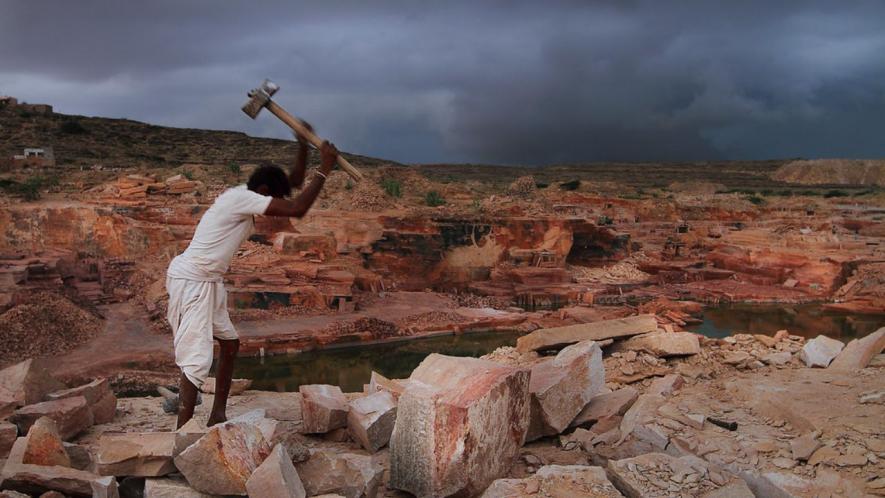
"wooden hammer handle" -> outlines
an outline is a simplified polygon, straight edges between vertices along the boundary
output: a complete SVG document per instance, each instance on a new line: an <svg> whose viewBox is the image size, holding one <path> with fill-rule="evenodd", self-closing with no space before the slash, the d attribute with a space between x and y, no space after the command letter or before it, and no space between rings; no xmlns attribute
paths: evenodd
<svg viewBox="0 0 885 498"><path fill-rule="evenodd" d="M274 101L270 100L266 105L266 108L299 135L305 138L318 149L322 146L323 140L303 125L302 121L291 115ZM337 155L337 164L355 180L359 181L363 179L362 173L353 166L340 154Z"/></svg>

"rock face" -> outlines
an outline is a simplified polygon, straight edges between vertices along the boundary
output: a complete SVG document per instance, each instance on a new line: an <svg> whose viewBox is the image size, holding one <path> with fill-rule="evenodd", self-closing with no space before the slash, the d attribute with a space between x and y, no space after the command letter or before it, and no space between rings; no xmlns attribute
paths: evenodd
<svg viewBox="0 0 885 498"><path fill-rule="evenodd" d="M602 361L602 350L595 341L584 341L565 348L554 358L540 362L532 367L530 380L531 408L530 423L526 438L527 441L562 432L578 414L603 387L605 382L605 371Z"/></svg>
<svg viewBox="0 0 885 498"><path fill-rule="evenodd" d="M625 318L538 330L519 338L517 342L517 349L521 352L535 351L547 349L553 349L583 341L601 341L607 339L621 338L651 332L657 330L657 322L654 316L649 314Z"/></svg>
<svg viewBox="0 0 885 498"><path fill-rule="evenodd" d="M327 494L335 494L350 498L375 498L378 494L384 472L383 465L369 456L350 453L336 453L329 450L311 451L311 456L307 461L296 464L297 472L301 478L308 496L313 496Z"/></svg>
<svg viewBox="0 0 885 498"><path fill-rule="evenodd" d="M602 419L617 416L622 416L633 404L639 396L638 391L632 387L628 386L618 390L594 396L591 400L574 419L570 425L572 427L577 427L592 424Z"/></svg>
<svg viewBox="0 0 885 498"><path fill-rule="evenodd" d="M367 396L351 401L347 419L348 432L366 450L373 453L388 444L396 419L396 401L391 393L385 391L379 391Z"/></svg>
<svg viewBox="0 0 885 498"><path fill-rule="evenodd" d="M432 354L426 358L412 374L407 389L399 400L397 417L390 445L390 486L420 496L476 495L508 471L524 442L529 422L530 402L528 371L474 358L458 358Z"/></svg>
<svg viewBox="0 0 885 498"><path fill-rule="evenodd" d="M667 498L680 495L729 498L754 498L755 496L743 480L697 457L689 456L678 458L661 453L649 453L632 458L620 460L609 460L607 468L608 475L617 489L629 498Z"/></svg>
<svg viewBox="0 0 885 498"><path fill-rule="evenodd" d="M246 494L246 482L253 472L269 454L271 449L259 429L255 426L239 422L230 422L212 427L204 436L181 452L174 460L176 466L195 490L205 493L226 495L231 494L241 495Z"/></svg>
<svg viewBox="0 0 885 498"><path fill-rule="evenodd" d="M840 352L845 347L842 342L823 335L820 335L813 339L807 342L799 353L799 358L803 361L810 367L819 367L826 368Z"/></svg>
<svg viewBox="0 0 885 498"><path fill-rule="evenodd" d="M855 339L848 343L828 367L835 370L856 370L864 368L869 364L873 357L885 350L885 327L884 327L863 338Z"/></svg>
<svg viewBox="0 0 885 498"><path fill-rule="evenodd" d="M338 386L324 385L304 385L299 388L302 397L301 405L303 421L303 429L305 433L324 433L347 426L347 413L349 409L347 400Z"/></svg>
<svg viewBox="0 0 885 498"><path fill-rule="evenodd" d="M123 476L154 477L166 475L176 470L173 460L173 452L176 433L112 433L106 432L101 435L96 462L97 473L110 476Z"/></svg>
<svg viewBox="0 0 885 498"><path fill-rule="evenodd" d="M63 384L49 376L43 364L35 360L31 359L6 368L0 371L0 418L4 418L10 415L15 409L25 405L37 403L43 400L47 393L64 388Z"/></svg>
<svg viewBox="0 0 885 498"><path fill-rule="evenodd" d="M24 451L21 457L21 463L33 465L71 467L71 463L54 421L46 417L42 417L33 424L28 433L23 439Z"/></svg>
<svg viewBox="0 0 885 498"><path fill-rule="evenodd" d="M249 496L259 497L306 498L306 491L291 461L282 445L278 444L273 449L270 454L264 461L252 474L246 483L246 488Z"/></svg>
<svg viewBox="0 0 885 498"><path fill-rule="evenodd" d="M76 397L44 402L27 406L18 410L10 417L10 421L17 425L21 433L26 433L36 420L44 416L51 418L56 422L60 436L65 440L69 440L76 435L93 425L93 415L84 396L76 396Z"/></svg>
<svg viewBox="0 0 885 498"><path fill-rule="evenodd" d="M683 332L672 333L664 332L656 332L633 337L618 345L619 349L638 351L646 351L658 357L681 356L698 354L700 351L700 346L698 338L695 334Z"/></svg>
<svg viewBox="0 0 885 498"><path fill-rule="evenodd" d="M527 498L549 496L567 498L621 498L621 493L612 485L602 467L547 465L542 467L532 476L522 479L500 479L493 482L483 494L481 498Z"/></svg>

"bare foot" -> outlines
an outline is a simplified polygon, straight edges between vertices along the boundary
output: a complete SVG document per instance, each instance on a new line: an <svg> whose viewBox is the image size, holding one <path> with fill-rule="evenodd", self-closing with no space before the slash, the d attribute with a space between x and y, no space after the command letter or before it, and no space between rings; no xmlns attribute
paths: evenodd
<svg viewBox="0 0 885 498"><path fill-rule="evenodd" d="M223 423L227 421L227 420L226 416L222 415L223 416L217 416L211 415L207 422L207 427L211 427L217 424Z"/></svg>

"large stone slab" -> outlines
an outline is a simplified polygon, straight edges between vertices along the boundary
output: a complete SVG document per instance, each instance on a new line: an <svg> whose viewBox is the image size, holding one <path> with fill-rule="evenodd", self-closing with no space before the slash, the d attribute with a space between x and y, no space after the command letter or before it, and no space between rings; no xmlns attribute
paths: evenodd
<svg viewBox="0 0 885 498"><path fill-rule="evenodd" d="M177 470L173 461L173 453L176 434L171 432L139 433L122 433L104 432L100 438L95 462L97 473L101 475L116 476L156 477L166 475Z"/></svg>
<svg viewBox="0 0 885 498"><path fill-rule="evenodd" d="M855 339L848 343L842 351L833 359L828 368L836 370L858 370L866 367L875 356L885 350L885 327L883 327L865 337L859 339Z"/></svg>
<svg viewBox="0 0 885 498"><path fill-rule="evenodd" d="M51 401L79 396L83 396L90 405L96 403L107 394L111 392L108 380L105 378L99 378L89 383L76 387L62 390L50 393L46 396L46 401Z"/></svg>
<svg viewBox="0 0 885 498"><path fill-rule="evenodd" d="M20 463L32 465L71 467L71 461L65 449L64 444L59 435L55 422L47 417L42 417L33 424L25 437L19 439L16 444L24 445Z"/></svg>
<svg viewBox="0 0 885 498"><path fill-rule="evenodd" d="M675 457L661 453L649 453L632 458L617 460L609 460L606 470L611 481L618 490L629 498L669 498L675 496L702 496L708 498L755 498L754 494L742 479L697 457L691 456Z"/></svg>
<svg viewBox="0 0 885 498"><path fill-rule="evenodd" d="M493 482L482 495L482 498L530 498L541 497L564 498L619 498L623 496L613 485L607 477L604 469L600 467L586 466L547 465L542 467L532 476L522 479L499 479Z"/></svg>
<svg viewBox="0 0 885 498"><path fill-rule="evenodd" d="M567 347L558 353L554 358L539 362L532 367L530 383L531 403L530 423L526 438L527 442L545 436L558 434L568 427L569 425L594 396L600 392L605 383L605 371L602 359L602 350L595 341L583 341Z"/></svg>
<svg viewBox="0 0 885 498"><path fill-rule="evenodd" d="M615 346L617 350L638 351L645 351L659 357L682 356L698 354L700 350L699 340L696 334L685 332L655 332L633 337Z"/></svg>
<svg viewBox="0 0 885 498"><path fill-rule="evenodd" d="M270 454L264 461L252 474L245 484L249 496L256 497L295 498L306 498L306 491L297 472L282 445L278 444L272 450Z"/></svg>
<svg viewBox="0 0 885 498"><path fill-rule="evenodd" d="M389 392L396 400L405 391L408 381L399 379L389 379L381 375L376 372L372 371L367 391L370 394L382 390Z"/></svg>
<svg viewBox="0 0 885 498"><path fill-rule="evenodd" d="M311 452L311 456L307 461L295 464L296 469L309 496L328 494L336 494L349 498L374 498L379 495L384 469L381 462L370 456L351 453L337 453L332 450L317 450Z"/></svg>
<svg viewBox="0 0 885 498"><path fill-rule="evenodd" d="M366 450L373 453L387 445L393 430L396 417L396 401L391 393L381 390L367 396L351 400L347 420L348 431L352 437L356 441Z"/></svg>
<svg viewBox="0 0 885 498"><path fill-rule="evenodd" d="M639 393L635 388L628 386L618 390L594 396L575 418L569 426L574 427L589 426L601 419L617 416L621 416L631 407L638 397Z"/></svg>
<svg viewBox="0 0 885 498"><path fill-rule="evenodd" d="M298 388L302 396L301 403L303 429L304 433L326 433L338 428L347 427L347 414L349 407L346 398L338 386L324 385L302 385Z"/></svg>
<svg viewBox="0 0 885 498"><path fill-rule="evenodd" d="M1 475L3 488L34 494L39 494L49 490L59 492L69 496L80 497L113 498L119 498L116 480L111 477L104 477L88 472L61 466L48 466L27 464L21 463L26 450L25 438L19 438L4 466Z"/></svg>
<svg viewBox="0 0 885 498"><path fill-rule="evenodd" d="M819 335L805 344L798 354L799 358L806 363L807 367L817 367L826 368L835 357L841 352L845 345L842 342L823 335Z"/></svg>
<svg viewBox="0 0 885 498"><path fill-rule="evenodd" d="M144 490L144 498L215 498L219 495L211 495L199 492L190 487L188 483L183 479L174 477L165 477L163 478L151 478L145 479Z"/></svg>
<svg viewBox="0 0 885 498"><path fill-rule="evenodd" d="M41 402L48 393L65 388L63 384L50 376L43 361L30 359L0 370L0 419L8 417L18 407Z"/></svg>
<svg viewBox="0 0 885 498"><path fill-rule="evenodd" d="M252 425L240 422L231 422L214 426L201 438L189 446L173 459L176 465L193 489L208 494L228 494L241 495L246 494L246 482L253 472L264 460L270 452L271 448L258 428Z"/></svg>
<svg viewBox="0 0 885 498"><path fill-rule="evenodd" d="M113 392L108 392L94 404L90 406L95 424L104 424L113 421L116 414L117 399Z"/></svg>
<svg viewBox="0 0 885 498"><path fill-rule="evenodd" d="M394 430L390 444L390 486L420 496L476 495L509 470L525 439L530 414L529 371L474 358L460 358L431 354L412 372L406 392L400 397Z"/></svg>
<svg viewBox="0 0 885 498"><path fill-rule="evenodd" d="M37 419L45 416L51 418L56 422L59 434L63 440L69 440L93 425L93 415L84 396L76 396L76 397L44 402L26 406L15 411L9 420L18 426L20 433L26 433Z"/></svg>
<svg viewBox="0 0 885 498"><path fill-rule="evenodd" d="M16 425L5 421L0 421L0 459L3 459L7 457L18 435L18 429Z"/></svg>
<svg viewBox="0 0 885 498"><path fill-rule="evenodd" d="M517 339L517 349L521 352L560 348L567 345L583 341L600 341L608 339L621 338L651 332L657 330L657 322L654 315L648 314L618 319L601 321L561 327L540 329Z"/></svg>
<svg viewBox="0 0 885 498"><path fill-rule="evenodd" d="M229 395L232 396L236 396L240 395L250 388L252 384L252 379L232 379ZM216 392L216 378L212 377L208 377L201 388L202 393L213 394Z"/></svg>

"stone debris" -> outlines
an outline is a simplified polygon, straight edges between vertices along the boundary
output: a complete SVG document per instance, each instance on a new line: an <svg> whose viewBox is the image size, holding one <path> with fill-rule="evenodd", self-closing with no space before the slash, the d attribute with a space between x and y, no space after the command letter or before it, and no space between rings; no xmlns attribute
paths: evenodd
<svg viewBox="0 0 885 498"><path fill-rule="evenodd" d="M216 498L217 495L211 495L202 493L195 490L189 486L186 480L176 477L165 477L163 478L149 478L145 479L144 488L144 498Z"/></svg>
<svg viewBox="0 0 885 498"><path fill-rule="evenodd" d="M63 446L71 462L71 467L79 470L92 471L94 470L94 460L91 452L86 446L78 444L63 442Z"/></svg>
<svg viewBox="0 0 885 498"><path fill-rule="evenodd" d="M636 336L616 345L619 350L636 351L645 351L659 357L682 356L698 354L700 351L700 345L697 335L685 332L681 333L655 332Z"/></svg>
<svg viewBox="0 0 885 498"><path fill-rule="evenodd" d="M412 373L407 390L400 398L394 430L390 444L390 486L420 496L476 495L483 491L493 480L503 476L509 469L524 443L530 415L529 371L474 358L461 358L430 354Z"/></svg>
<svg viewBox="0 0 885 498"><path fill-rule="evenodd" d="M857 370L865 368L875 356L885 350L885 327L883 327L863 338L855 339L848 343L842 351L833 359L828 368L835 370Z"/></svg>
<svg viewBox="0 0 885 498"><path fill-rule="evenodd" d="M620 445L628 437L633 433L636 428L650 422L658 417L657 411L659 407L665 403L665 399L661 395L647 394L642 394L637 399L624 415L619 427L620 433L620 437L616 445Z"/></svg>
<svg viewBox="0 0 885 498"><path fill-rule="evenodd" d="M259 429L255 426L239 422L229 422L211 427L206 434L174 458L175 465L187 480L191 487L200 492L211 494L246 494L246 482L253 472L270 453L271 448Z"/></svg>
<svg viewBox="0 0 885 498"><path fill-rule="evenodd" d="M526 498L535 497L588 498L618 498L623 496L610 482L603 468L599 467L572 465L546 465L539 468L535 474L529 477L521 479L499 479L495 481L486 489L481 498Z"/></svg>
<svg viewBox="0 0 885 498"><path fill-rule="evenodd" d="M612 320L607 320L562 327L540 329L521 337L517 341L517 349L521 352L536 351L548 349L557 349L567 345L583 341L599 341L632 336L650 332L657 330L657 322L654 315L647 314Z"/></svg>
<svg viewBox="0 0 885 498"><path fill-rule="evenodd" d="M232 379L229 395L234 396L240 395L251 387L253 381L249 379ZM213 377L208 377L201 388L201 392L208 394L214 394L215 392L216 379Z"/></svg>
<svg viewBox="0 0 885 498"><path fill-rule="evenodd" d="M827 337L823 335L819 335L814 339L807 341L799 353L799 357L808 367L817 367L826 368L830 363L842 350L845 345L840 341Z"/></svg>
<svg viewBox="0 0 885 498"><path fill-rule="evenodd" d="M684 378L678 374L669 374L653 381L646 392L649 394L656 394L666 397L670 396L682 387L685 383Z"/></svg>
<svg viewBox="0 0 885 498"><path fill-rule="evenodd" d="M807 433L791 441L790 446L793 459L801 461L808 461L817 449L821 447L821 443L818 439L819 433L815 432Z"/></svg>
<svg viewBox="0 0 885 498"><path fill-rule="evenodd" d="M96 461L96 472L101 475L121 476L156 477L163 476L176 471L176 467L173 461L176 433L168 432L144 433L119 433L105 432L100 436Z"/></svg>
<svg viewBox="0 0 885 498"><path fill-rule="evenodd" d="M93 425L93 414L83 396L70 397L54 401L48 401L27 406L18 410L10 417L10 421L17 425L20 433L27 433L36 420L45 416L51 418L56 422L60 436L65 440L69 440Z"/></svg>
<svg viewBox="0 0 885 498"><path fill-rule="evenodd" d="M350 407L347 417L347 427L350 434L363 448L372 453L387 445L393 430L396 419L396 401L391 393L382 390L361 398L353 400L349 403Z"/></svg>
<svg viewBox="0 0 885 498"><path fill-rule="evenodd" d="M269 456L255 470L246 482L246 489L249 496L258 497L291 498L306 498L306 492L301 480L286 451L281 445L277 444L271 451Z"/></svg>
<svg viewBox="0 0 885 498"><path fill-rule="evenodd" d="M63 384L52 378L47 372L44 362L30 359L0 370L0 418L4 418L10 415L16 408L41 402L49 392L64 388Z"/></svg>
<svg viewBox="0 0 885 498"><path fill-rule="evenodd" d="M702 459L692 456L676 457L661 453L647 453L636 457L619 460L609 460L606 470L615 487L628 498L669 498L675 496L692 496L742 498L756 498L746 483L740 478Z"/></svg>
<svg viewBox="0 0 885 498"><path fill-rule="evenodd" d="M570 425L570 427L581 427L590 425L602 419L617 416L622 416L633 404L639 396L639 392L633 387L628 386L608 393L599 394L593 397L590 401L575 418Z"/></svg>
<svg viewBox="0 0 885 498"><path fill-rule="evenodd" d="M21 458L21 463L30 465L71 467L71 462L57 429L55 422L47 417L41 417L32 426L25 437L20 439L24 448Z"/></svg>
<svg viewBox="0 0 885 498"><path fill-rule="evenodd" d="M531 396L531 411L529 428L526 437L527 442L541 437L558 434L564 430L603 387L605 382L605 372L602 360L602 350L595 341L583 341L564 348L554 357L537 363L532 368L529 388Z"/></svg>
<svg viewBox="0 0 885 498"><path fill-rule="evenodd" d="M349 409L346 398L338 386L324 385L302 385L298 388L302 396L301 403L304 433L326 433L338 428L347 427L347 413Z"/></svg>
<svg viewBox="0 0 885 498"><path fill-rule="evenodd" d="M792 353L785 351L782 352L772 353L763 356L759 359L765 364L770 365L780 366L785 365L791 361L792 357Z"/></svg>
<svg viewBox="0 0 885 498"><path fill-rule="evenodd" d="M311 451L311 457L306 461L294 465L303 483L308 496L312 496L327 494L336 494L349 498L373 498L377 496L382 483L384 468L380 462L369 456L352 453L340 453L329 450Z"/></svg>

